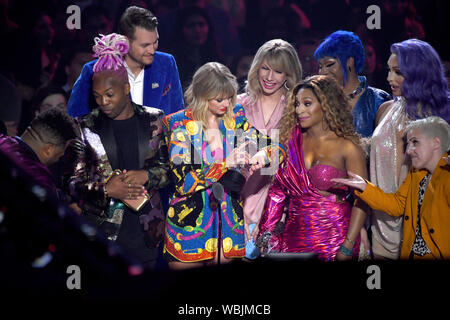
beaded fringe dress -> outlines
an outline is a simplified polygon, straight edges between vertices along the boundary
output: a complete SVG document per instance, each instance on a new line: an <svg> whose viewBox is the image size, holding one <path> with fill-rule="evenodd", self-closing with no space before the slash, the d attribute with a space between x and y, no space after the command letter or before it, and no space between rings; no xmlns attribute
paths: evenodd
<svg viewBox="0 0 450 320"><path fill-rule="evenodd" d="M387 193L395 193L405 178L408 172L409 166L406 162L402 140L404 135L405 128L409 121L405 110L406 104L406 100L400 97L386 113L382 120L374 131L371 142L370 155L370 181ZM371 219L372 243L372 247L374 254L391 259L398 259L400 252L400 243L403 217L393 217L381 211L372 210Z"/></svg>

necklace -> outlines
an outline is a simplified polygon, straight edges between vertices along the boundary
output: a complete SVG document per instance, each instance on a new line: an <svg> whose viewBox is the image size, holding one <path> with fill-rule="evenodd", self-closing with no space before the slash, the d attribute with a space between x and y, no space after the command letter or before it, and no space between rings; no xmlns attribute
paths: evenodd
<svg viewBox="0 0 450 320"><path fill-rule="evenodd" d="M363 79L360 79L358 87L355 90L349 94L348 93L348 97L351 99L354 99L355 97L356 96L362 92L365 86L366 81L365 78L361 78Z"/></svg>

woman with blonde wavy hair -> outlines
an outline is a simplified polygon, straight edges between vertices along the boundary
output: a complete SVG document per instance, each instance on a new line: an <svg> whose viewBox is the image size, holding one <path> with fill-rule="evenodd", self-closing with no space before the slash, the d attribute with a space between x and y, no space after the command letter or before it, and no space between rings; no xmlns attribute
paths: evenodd
<svg viewBox="0 0 450 320"><path fill-rule="evenodd" d="M215 62L210 62L199 68L194 75L192 82L184 94L187 108L164 118L163 125L169 150L171 175L175 188L174 194L171 198L167 214L164 251L169 261L170 268L177 269L202 266L206 263L223 263L235 258L242 258L245 253L244 222L240 194L245 178L239 171L239 166L250 164L250 173L260 169L272 159L271 155L281 150L280 156L284 154L282 147L271 143L267 137L262 135L247 121L243 107L235 104L237 91L236 79L225 65ZM257 138L255 143L266 147L250 157L245 148L248 143L241 140L245 137Z"/></svg>
<svg viewBox="0 0 450 320"><path fill-rule="evenodd" d="M350 259L359 255L359 233L366 216L364 203L357 201L352 205L345 199L349 193L348 188L339 188L329 179L347 176L347 170L356 170L360 176L367 177L365 155L360 144L360 136L356 132L352 123L353 119L347 99L342 89L332 78L325 76L314 76L304 80L294 87L281 121L280 132L280 142L287 146L287 160L282 163L269 190L264 213L260 222L257 244L267 252L307 252L317 254L318 258L326 261ZM282 224L281 219L283 212L287 212L286 222Z"/></svg>
<svg viewBox="0 0 450 320"><path fill-rule="evenodd" d="M292 45L282 39L273 39L263 44L258 50L254 58L248 74L246 92L238 96L237 101L244 107L247 118L252 125L265 134L270 135L274 132L273 129L278 129L281 117L285 108L289 90L302 79L302 67L295 49ZM262 214L267 193L273 175L261 175L258 171L248 179L242 193L244 204L244 216L252 230L246 229L247 239L255 240L257 233L257 228L252 227L257 225ZM248 252L247 257L252 256Z"/></svg>

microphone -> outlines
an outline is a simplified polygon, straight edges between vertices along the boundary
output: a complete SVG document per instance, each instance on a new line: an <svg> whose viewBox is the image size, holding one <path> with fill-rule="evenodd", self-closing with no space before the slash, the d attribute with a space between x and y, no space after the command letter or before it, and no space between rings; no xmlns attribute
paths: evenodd
<svg viewBox="0 0 450 320"><path fill-rule="evenodd" d="M212 185L212 189L213 195L217 201L221 202L223 197L224 192L224 188L222 184L218 182L217 182Z"/></svg>
<svg viewBox="0 0 450 320"><path fill-rule="evenodd" d="M240 199L240 194L245 183L246 179L244 175L238 170L234 169L229 169L224 174L221 179L217 182L221 187L216 186L218 192L220 187L222 194L217 194L223 196L223 192L225 191L232 197L236 199Z"/></svg>

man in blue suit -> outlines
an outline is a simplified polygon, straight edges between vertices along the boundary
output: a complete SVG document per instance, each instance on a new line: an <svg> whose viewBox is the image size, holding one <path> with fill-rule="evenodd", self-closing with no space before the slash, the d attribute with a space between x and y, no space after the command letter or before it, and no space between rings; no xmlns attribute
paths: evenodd
<svg viewBox="0 0 450 320"><path fill-rule="evenodd" d="M121 17L118 27L119 33L127 37L130 44L130 48L125 60L130 86L130 93L133 102L140 105L162 109L166 115L184 108L181 86L176 62L172 55L157 51L159 37L157 28L158 24L157 18L148 10L140 7L133 6L128 8ZM66 109L71 116L78 117L88 114L96 106L91 91L92 85L93 67L97 59L84 65L81 73L74 86Z"/></svg>

